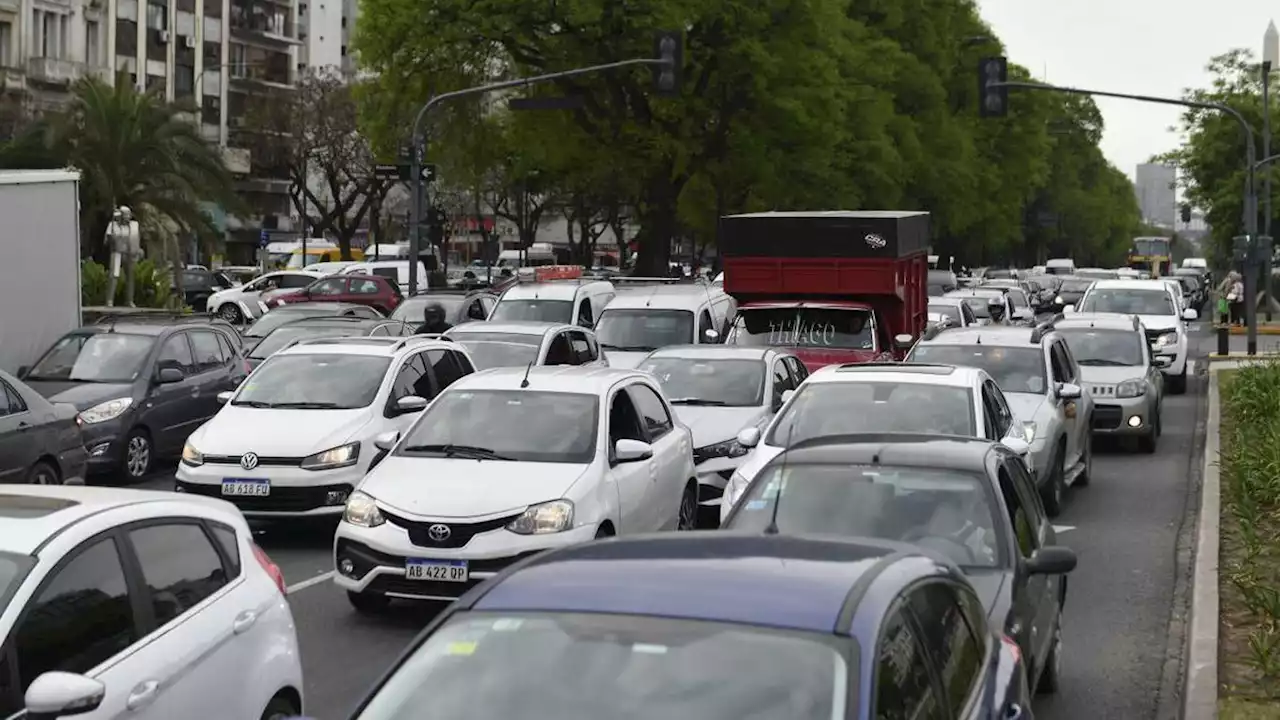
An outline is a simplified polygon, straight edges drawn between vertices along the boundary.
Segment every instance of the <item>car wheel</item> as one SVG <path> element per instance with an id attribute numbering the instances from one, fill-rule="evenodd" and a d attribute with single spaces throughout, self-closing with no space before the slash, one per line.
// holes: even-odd
<path id="1" fill-rule="evenodd" d="M 1037 693 L 1048 694 L 1056 693 L 1059 688 L 1061 679 L 1063 646 L 1062 635 L 1062 619 L 1060 613 L 1055 629 L 1052 644 L 1036 688 Z"/>
<path id="2" fill-rule="evenodd" d="M 298 717 L 301 709 L 294 706 L 294 704 L 290 699 L 280 696 L 272 697 L 272 699 L 264 710 L 261 716 L 261 720 L 285 720 Z"/>
<path id="3" fill-rule="evenodd" d="M 125 476 L 131 480 L 141 480 L 149 473 L 153 459 L 153 449 L 151 439 L 145 431 L 140 429 L 133 429 L 126 438 L 122 461 L 122 469 Z"/>
<path id="4" fill-rule="evenodd" d="M 1045 484 L 1041 489 L 1042 502 L 1047 515 L 1051 518 L 1056 517 L 1061 510 L 1064 480 L 1065 451 L 1063 445 L 1060 443 L 1050 464 L 1049 475 Z"/>
<path id="5" fill-rule="evenodd" d="M 390 604 L 390 600 L 387 596 L 352 591 L 348 591 L 347 596 L 350 603 L 356 611 L 362 614 L 371 615 L 379 614 L 385 612 Z"/>
<path id="6" fill-rule="evenodd" d="M 1074 484 L 1081 487 L 1088 486 L 1091 480 L 1092 462 L 1092 454 L 1093 438 L 1092 433 L 1086 433 L 1084 439 L 1085 445 L 1082 452 L 1081 463 L 1082 467 Z"/>
<path id="7" fill-rule="evenodd" d="M 681 531 L 690 531 L 698 529 L 698 513 L 699 509 L 697 483 L 692 481 L 687 483 L 682 495 L 678 513 L 676 530 Z"/>
<path id="8" fill-rule="evenodd" d="M 1157 449 L 1159 431 L 1153 427 L 1149 433 L 1138 438 L 1138 444 L 1140 452 L 1147 454 L 1154 454 Z"/>
<path id="9" fill-rule="evenodd" d="M 1185 364 L 1182 373 L 1178 376 L 1170 378 L 1169 389 L 1172 394 L 1178 395 L 1185 394 L 1187 389 L 1187 378 Z"/>
<path id="10" fill-rule="evenodd" d="M 62 485 L 58 470 L 46 462 L 41 461 L 34 464 L 27 475 L 27 483 L 33 485 Z"/>
<path id="11" fill-rule="evenodd" d="M 207 312 L 208 296 L 197 296 L 190 302 L 193 312 L 198 313 L 203 313 Z"/>
<path id="12" fill-rule="evenodd" d="M 225 302 L 218 310 L 218 315 L 223 319 L 232 324 L 240 324 L 243 320 L 243 315 L 236 304 L 233 302 Z"/>

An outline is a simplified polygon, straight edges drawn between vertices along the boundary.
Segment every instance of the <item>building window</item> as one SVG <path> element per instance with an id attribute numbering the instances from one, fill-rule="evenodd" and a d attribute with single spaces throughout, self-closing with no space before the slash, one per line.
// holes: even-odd
<path id="1" fill-rule="evenodd" d="M 183 65 L 175 65 L 174 72 L 175 96 L 180 97 L 186 97 L 194 95 L 195 71 L 193 66 Z"/>
<path id="2" fill-rule="evenodd" d="M 148 2 L 147 7 L 147 28 L 154 30 L 168 30 L 168 9 L 167 5 L 153 2 Z"/>
<path id="3" fill-rule="evenodd" d="M 216 96 L 204 95 L 202 98 L 202 122 L 208 125 L 219 126 L 221 122 L 221 103 L 220 98 Z"/>
<path id="4" fill-rule="evenodd" d="M 136 57 L 137 49 L 137 30 L 138 26 L 135 21 L 118 19 L 116 22 L 116 34 L 115 51 L 117 55 Z"/>
<path id="5" fill-rule="evenodd" d="M 146 90 L 149 92 L 154 91 L 164 93 L 166 83 L 164 76 L 150 75 L 149 73 L 146 77 Z"/>
<path id="6" fill-rule="evenodd" d="M 341 20 L 341 27 L 346 28 L 348 25 L 348 18 L 344 15 Z"/>
<path id="7" fill-rule="evenodd" d="M 0 22 L 0 66 L 11 67 L 13 63 L 12 47 L 13 37 L 13 27 L 11 22 Z"/>
<path id="8" fill-rule="evenodd" d="M 345 57 L 347 54 L 347 47 L 346 45 L 342 45 L 340 50 L 340 54 Z"/>
<path id="9" fill-rule="evenodd" d="M 228 63 L 231 76 L 239 78 L 248 77 L 249 71 L 246 46 L 238 44 L 234 44 L 230 46 L 230 58 Z"/>
<path id="10" fill-rule="evenodd" d="M 298 4 L 298 13 L 301 15 L 307 13 L 307 3 L 303 2 Z"/>
<path id="11" fill-rule="evenodd" d="M 193 13 L 195 12 L 195 0 L 177 0 L 177 10 L 184 12 Z"/>
<path id="12" fill-rule="evenodd" d="M 203 64 L 205 68 L 218 68 L 222 65 L 221 46 L 221 42 L 213 42 L 207 41 L 203 43 Z"/>
<path id="13" fill-rule="evenodd" d="M 101 37 L 100 22 L 89 19 L 86 23 L 86 63 L 91 66 L 98 66 L 104 64 L 101 51 Z"/>
<path id="14" fill-rule="evenodd" d="M 203 6 L 203 16 L 211 18 L 223 18 L 223 11 L 222 0 L 205 0 Z"/>

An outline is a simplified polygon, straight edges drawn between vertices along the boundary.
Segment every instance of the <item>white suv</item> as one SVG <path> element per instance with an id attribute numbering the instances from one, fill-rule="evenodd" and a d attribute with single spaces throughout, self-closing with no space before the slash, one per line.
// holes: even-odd
<path id="1" fill-rule="evenodd" d="M 176 491 L 224 497 L 252 517 L 340 515 L 350 494 L 379 456 L 373 440 L 384 432 L 405 430 L 439 392 L 475 369 L 470 357 L 460 344 L 423 335 L 404 338 L 372 337 L 327 338 L 304 341 L 276 353 L 253 372 L 238 389 L 218 396 L 227 405 L 188 438 L 176 476 Z"/>
<path id="2" fill-rule="evenodd" d="M 1170 362 L 1163 370 L 1168 389 L 1173 395 L 1186 393 L 1187 381 L 1188 339 L 1186 323 L 1198 319 L 1197 310 L 1183 307 L 1176 291 L 1163 280 L 1099 280 L 1091 286 L 1076 306 L 1064 308 L 1066 312 L 1103 313 L 1116 313 L 1138 316 L 1144 328 L 1154 356 L 1169 358 Z"/>
<path id="3" fill-rule="evenodd" d="M 9 485 L 0 496 L 0 645 L 0 717 L 75 717 L 90 720 L 175 720 L 179 718 L 275 718 L 301 714 L 303 683 L 295 627 L 280 569 L 255 545 L 244 517 L 226 502 L 159 492 L 93 487 Z"/>

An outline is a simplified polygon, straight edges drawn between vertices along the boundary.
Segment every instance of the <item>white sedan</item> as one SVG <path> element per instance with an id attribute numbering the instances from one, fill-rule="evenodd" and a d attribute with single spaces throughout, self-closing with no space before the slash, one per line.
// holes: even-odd
<path id="1" fill-rule="evenodd" d="M 379 611 L 393 598 L 450 601 L 515 562 L 537 552 L 607 536 L 696 527 L 698 496 L 690 431 L 677 421 L 655 378 L 634 369 L 527 367 L 492 369 L 461 378 L 440 395 L 402 437 L 392 432 L 378 439 L 379 446 L 391 452 L 367 476 L 349 500 L 335 536 L 335 580 L 359 612 Z"/>
<path id="2" fill-rule="evenodd" d="M 523 367 L 529 364 L 544 365 L 607 366 L 594 333 L 578 325 L 527 321 L 511 322 L 477 321 L 458 325 L 445 332 L 444 337 L 465 347 L 479 370 L 501 367 Z"/>

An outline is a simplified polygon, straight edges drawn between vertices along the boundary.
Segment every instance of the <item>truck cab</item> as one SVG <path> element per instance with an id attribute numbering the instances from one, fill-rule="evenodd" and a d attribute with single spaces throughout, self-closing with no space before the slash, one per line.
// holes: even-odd
<path id="1" fill-rule="evenodd" d="M 788 348 L 812 371 L 829 364 L 870 362 L 900 359 L 923 331 L 927 320 L 928 213 L 887 211 L 811 211 L 755 213 L 722 217 L 720 224 L 720 250 L 725 272 L 725 291 L 739 302 L 738 315 L 725 341 L 729 344 Z"/>

